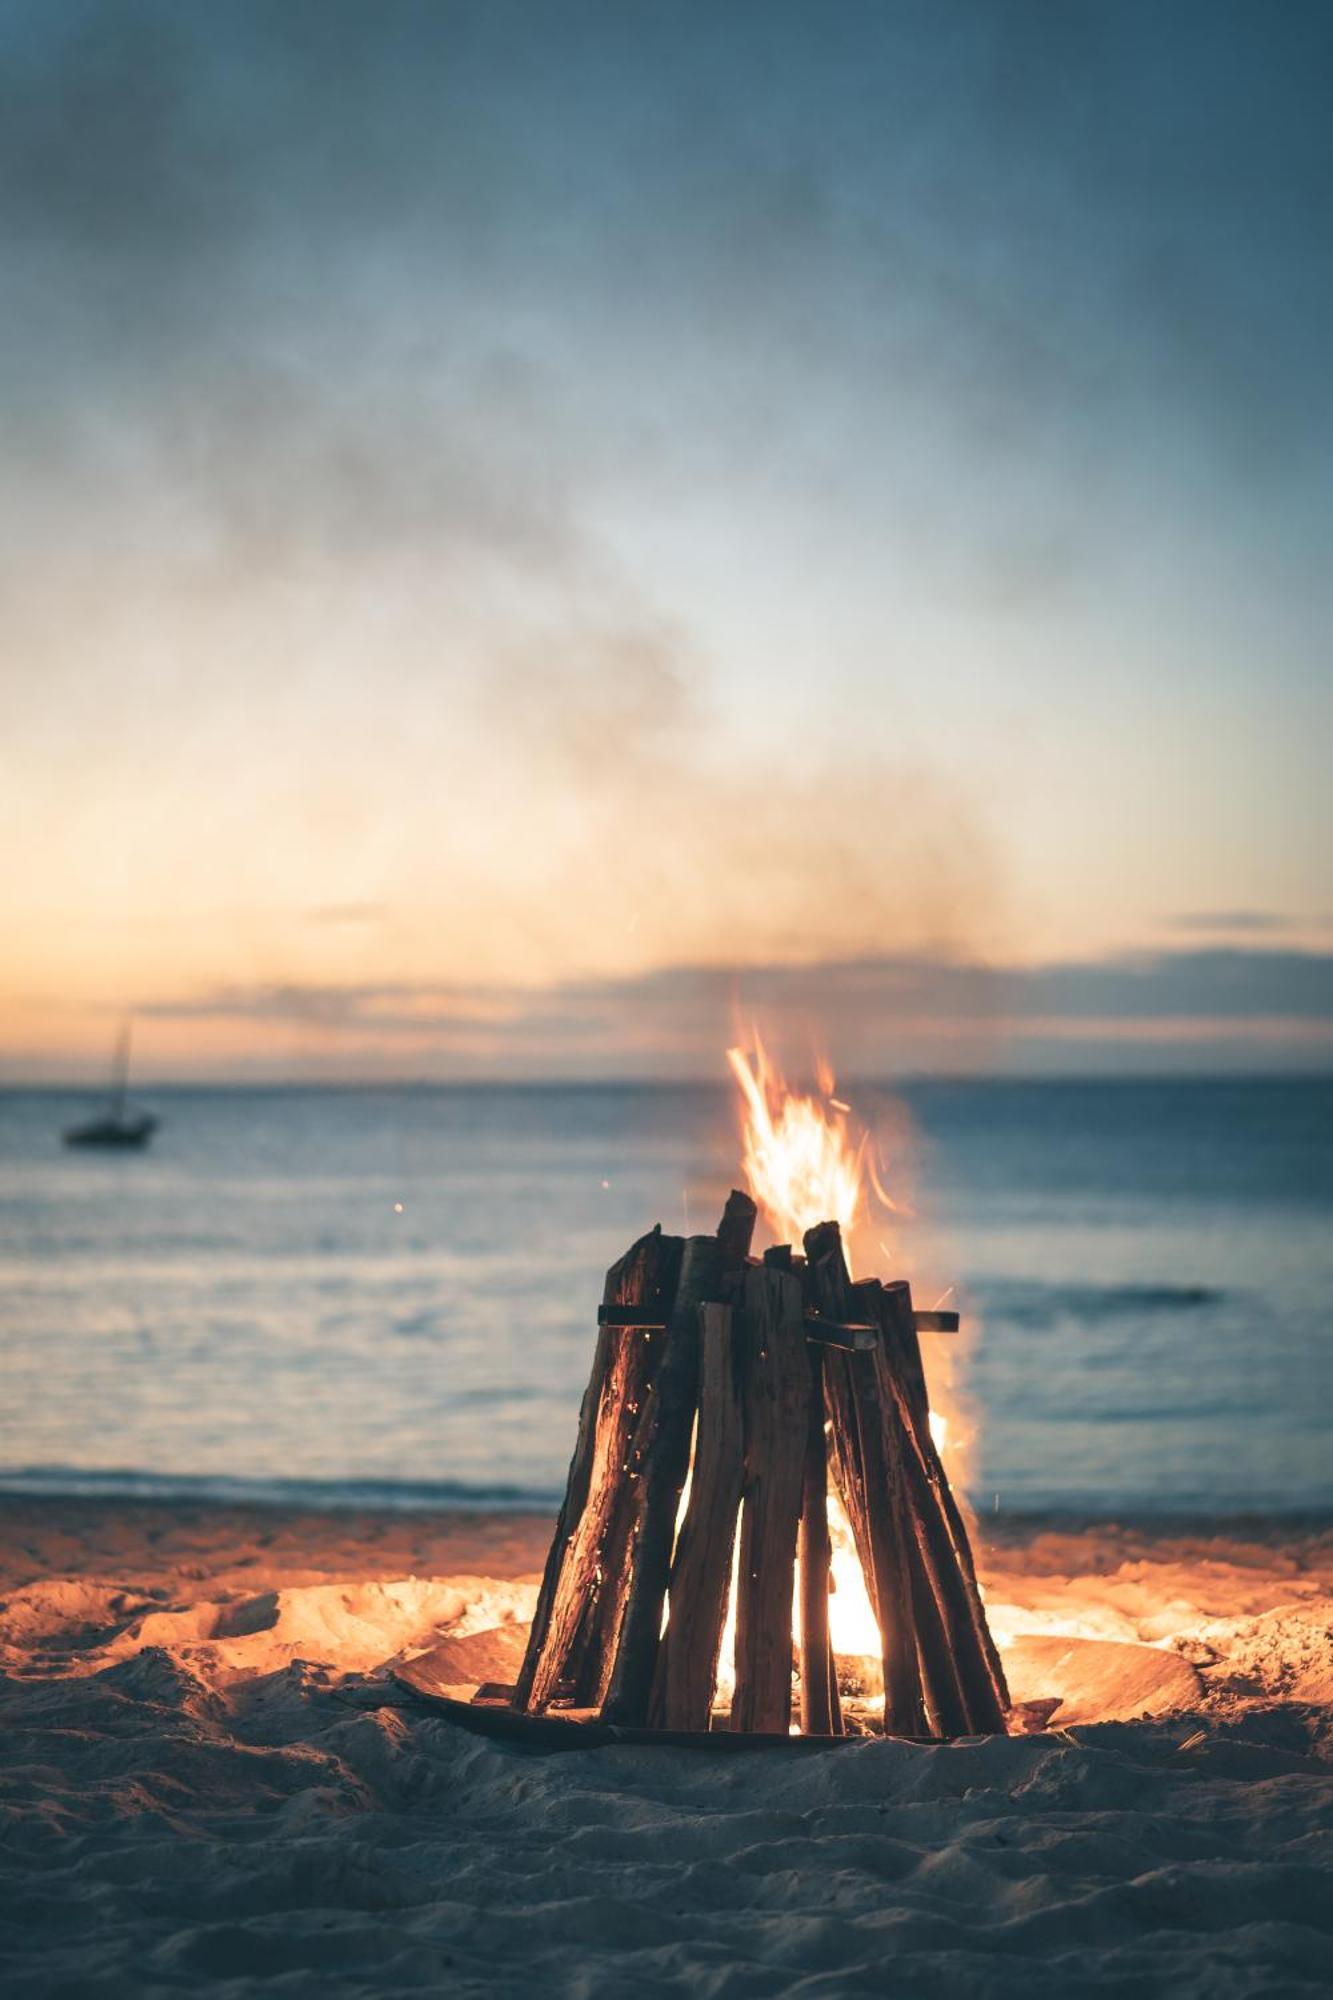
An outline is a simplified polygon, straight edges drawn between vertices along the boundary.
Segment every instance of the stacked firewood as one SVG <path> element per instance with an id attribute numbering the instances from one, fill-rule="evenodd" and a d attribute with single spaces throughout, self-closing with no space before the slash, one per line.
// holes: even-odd
<path id="1" fill-rule="evenodd" d="M 845 1729 L 829 1632 L 829 1478 L 848 1516 L 881 1636 L 886 1732 L 920 1738 L 1002 1731 L 1009 1697 L 985 1617 L 966 1528 L 931 1435 L 918 1331 L 952 1316 L 915 1313 L 906 1283 L 850 1282 L 836 1222 L 807 1231 L 802 1256 L 787 1245 L 750 1257 L 756 1210 L 748 1195 L 732 1193 L 715 1236 L 643 1236 L 607 1274 L 596 1351 L 564 1497 L 513 1702 L 528 1714 L 567 1708 L 622 1725 L 695 1733 L 712 1727 L 737 1528 L 733 1730 L 787 1735 L 791 1721 L 794 1655 L 798 1649 L 801 1733 L 838 1736 Z M 800 1560 L 799 1641 L 794 1643 L 792 1608 L 797 1553 Z"/>

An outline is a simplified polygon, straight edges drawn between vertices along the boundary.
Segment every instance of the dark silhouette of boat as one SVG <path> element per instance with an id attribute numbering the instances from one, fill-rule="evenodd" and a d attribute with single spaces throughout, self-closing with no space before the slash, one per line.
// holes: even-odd
<path id="1" fill-rule="evenodd" d="M 131 1030 L 128 1021 L 120 1032 L 113 1061 L 112 1084 L 106 1109 L 89 1121 L 65 1129 L 63 1136 L 66 1146 L 89 1147 L 116 1150 L 141 1149 L 148 1143 L 160 1120 L 148 1111 L 131 1107 L 127 1098 Z"/>

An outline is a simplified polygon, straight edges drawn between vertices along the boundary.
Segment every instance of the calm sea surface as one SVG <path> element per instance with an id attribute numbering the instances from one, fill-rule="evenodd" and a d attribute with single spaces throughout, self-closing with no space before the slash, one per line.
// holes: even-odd
<path id="1" fill-rule="evenodd" d="M 737 1159 L 733 1108 L 725 1091 L 605 1088 L 143 1092 L 164 1126 L 144 1157 L 99 1157 L 63 1151 L 58 1134 L 88 1100 L 49 1092 L 0 1095 L 0 1486 L 261 1492 L 355 1499 L 554 1499 L 563 1483 L 605 1267 L 647 1226 L 711 1228 Z M 928 1306 L 951 1284 L 974 1332 L 965 1375 L 977 1426 L 969 1482 L 980 1508 L 1301 1508 L 1333 1505 L 1333 1082 L 915 1085 L 906 1094 L 917 1136 L 892 1153 L 889 1172 L 920 1218 L 895 1225 L 881 1269 L 906 1268 Z"/>

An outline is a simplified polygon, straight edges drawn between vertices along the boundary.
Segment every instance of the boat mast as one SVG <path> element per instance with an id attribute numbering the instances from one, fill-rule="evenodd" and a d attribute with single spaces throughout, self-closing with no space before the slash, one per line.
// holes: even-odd
<path id="1" fill-rule="evenodd" d="M 112 1075 L 111 1103 L 117 1113 L 123 1111 L 127 1096 L 132 1026 L 132 1020 L 126 1019 L 119 1033 L 113 1058 Z"/>

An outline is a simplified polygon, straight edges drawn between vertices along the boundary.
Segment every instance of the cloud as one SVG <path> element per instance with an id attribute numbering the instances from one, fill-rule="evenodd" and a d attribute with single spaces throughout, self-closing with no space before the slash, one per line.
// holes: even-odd
<path id="1" fill-rule="evenodd" d="M 1233 1021 L 1259 1017 L 1333 1025 L 1333 955 L 1312 952 L 1215 948 L 1195 951 L 1125 955 L 1094 964 L 1057 965 L 1024 976 L 1019 1013 L 1159 1021 L 1194 1018 Z"/>
<path id="2" fill-rule="evenodd" d="M 1136 1067 L 1156 1057 L 1195 1066 L 1333 1061 L 1333 954 L 1221 950 L 1152 955 L 1038 968 L 1003 968 L 918 956 L 748 967 L 676 966 L 631 978 L 568 981 L 534 992 L 499 984 L 404 982 L 223 988 L 192 1000 L 141 1003 L 139 1013 L 164 1020 L 228 1020 L 308 1031 L 354 1073 L 357 1063 L 442 1063 L 444 1074 L 715 1077 L 726 1042 L 756 1022 L 798 1073 L 827 1049 L 842 1073 L 866 1077 L 933 1069 Z"/>
<path id="3" fill-rule="evenodd" d="M 1183 912 L 1174 914 L 1168 921 L 1172 928 L 1184 931 L 1209 933 L 1260 932 L 1280 932 L 1295 928 L 1297 921 L 1279 912 L 1249 909 Z"/>
<path id="4" fill-rule="evenodd" d="M 900 952 L 896 991 L 962 1038 L 1000 1017 L 986 951 L 1024 952 L 1023 910 L 1085 913 L 1080 855 L 1126 843 L 1103 934 L 1124 934 L 1139 894 L 1100 650 L 1129 665 L 1118 713 L 1153 715 L 1143 745 L 1182 738 L 1183 778 L 1226 799 L 1225 838 L 1273 849 L 1300 802 L 1270 781 L 1305 713 L 1289 665 L 1318 659 L 1322 598 L 1300 566 L 1303 519 L 1250 479 L 1190 481 L 1198 441 L 1269 469 L 1324 461 L 1328 419 L 1326 24 L 1311 10 L 1206 17 L 963 0 L 946 21 L 930 6 L 671 8 L 239 0 L 210 10 L 157 1 L 14 0 L 0 11 L 0 217 L 9 294 L 1 366 L 0 586 L 13 802 L 3 810 L 19 914 L 61 948 L 10 952 L 28 993 L 123 994 L 145 962 L 88 942 L 101 921 L 123 938 L 232 901 L 246 912 L 140 978 L 256 997 L 253 1021 L 400 1043 L 467 977 L 514 1021 L 448 1021 L 470 1061 L 531 1060 L 623 1034 L 626 1060 L 697 1062 L 721 1001 L 707 979 L 634 987 L 635 967 L 763 964 L 756 986 L 817 1021 L 828 989 L 780 970 L 807 959 L 883 1010 L 839 1017 L 867 1062 L 909 1033 L 874 951 Z M 1188 668 L 1207 628 L 1271 615 L 1262 548 L 1291 529 L 1274 587 L 1301 630 L 1263 635 L 1274 686 L 1261 754 L 1232 782 L 1226 704 Z M 1179 841 L 1157 893 L 1183 904 L 1211 892 L 1207 846 Z M 1000 845 L 1018 825 L 1037 879 L 1009 897 Z M 353 888 L 393 915 L 292 918 Z M 964 965 L 968 999 L 903 966 Z M 400 986 L 320 998 L 369 966 Z M 1237 537 L 1234 510 L 1260 506 L 1264 533 Z M 1141 572 L 1159 557 L 1181 616 Z M 1203 571 L 1175 558 L 1192 533 L 1208 546 Z"/>

